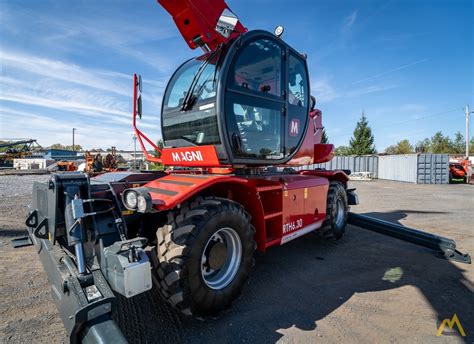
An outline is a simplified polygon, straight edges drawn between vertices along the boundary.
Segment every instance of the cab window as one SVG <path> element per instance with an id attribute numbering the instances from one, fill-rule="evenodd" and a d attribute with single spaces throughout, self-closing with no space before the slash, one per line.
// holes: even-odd
<path id="1" fill-rule="evenodd" d="M 169 111 L 182 106 L 185 98 L 190 86 L 200 67 L 205 62 L 200 58 L 196 58 L 185 63 L 176 73 L 171 80 L 170 85 L 165 95 L 164 102 L 164 110 Z M 193 95 L 198 97 L 196 103 L 203 102 L 216 96 L 216 80 L 215 62 L 207 64 L 198 79 L 193 91 Z"/>
<path id="2" fill-rule="evenodd" d="M 305 108 L 307 108 L 308 104 L 308 82 L 306 72 L 305 64 L 301 59 L 297 58 L 292 54 L 290 54 L 289 61 L 288 81 L 289 95 L 289 105 L 293 105 Z"/>
<path id="3" fill-rule="evenodd" d="M 220 141 L 217 119 L 215 108 L 216 84 L 216 61 L 212 61 L 204 66 L 205 61 L 204 57 L 198 57 L 183 64 L 172 77 L 164 95 L 162 117 L 162 133 L 166 146 L 182 147 L 186 146 L 218 144 Z M 192 105 L 185 111 L 181 110 L 188 91 L 191 92 L 195 100 Z M 192 88 L 193 80 L 195 85 Z"/>
<path id="4" fill-rule="evenodd" d="M 265 39 L 259 39 L 243 47 L 241 53 L 239 54 L 234 66 L 234 74 L 233 87 L 239 90 L 248 91 L 272 96 L 281 97 L 282 93 L 282 66 L 281 59 L 282 51 L 279 45 L 273 41 Z"/>
<path id="5" fill-rule="evenodd" d="M 228 98 L 226 111 L 228 126 L 234 156 L 241 158 L 249 158 L 259 160 L 278 160 L 283 158 L 282 145 L 283 138 L 282 133 L 282 119 L 281 106 L 277 103 L 269 102 L 259 99 L 243 97 L 237 95 L 233 95 Z"/>
<path id="6" fill-rule="evenodd" d="M 290 53 L 288 63 L 288 80 L 287 84 L 288 104 L 286 123 L 286 155 L 292 154 L 298 146 L 305 132 L 309 108 L 309 88 L 305 62 L 302 58 L 293 53 Z"/>

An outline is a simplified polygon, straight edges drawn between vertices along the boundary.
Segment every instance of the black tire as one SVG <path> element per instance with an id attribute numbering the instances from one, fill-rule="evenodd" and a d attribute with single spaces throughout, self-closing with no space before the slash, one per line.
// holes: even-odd
<path id="1" fill-rule="evenodd" d="M 345 188 L 341 182 L 330 182 L 327 199 L 326 218 L 321 228 L 318 232 L 323 238 L 337 240 L 343 236 L 347 222 L 349 208 L 348 205 L 347 194 Z M 342 213 L 339 213 L 339 207 L 343 207 Z"/>
<path id="2" fill-rule="evenodd" d="M 209 197 L 203 198 L 199 197 L 194 200 L 184 204 L 181 208 L 169 213 L 167 224 L 157 229 L 157 257 L 156 268 L 160 291 L 164 298 L 175 308 L 186 315 L 192 315 L 200 317 L 215 316 L 222 310 L 230 308 L 231 304 L 240 294 L 254 264 L 254 253 L 256 246 L 254 239 L 255 229 L 251 224 L 249 215 L 240 204 L 221 198 Z M 240 264 L 231 281 L 220 289 L 212 289 L 206 282 L 201 268 L 206 265 L 201 262 L 205 248 L 209 258 L 213 248 L 208 248 L 210 243 L 215 246 L 226 240 L 213 241 L 219 231 L 223 232 L 223 228 L 231 228 L 237 234 L 241 244 Z M 228 257 L 224 258 L 229 250 L 225 243 L 226 248 L 224 252 L 220 251 L 221 258 L 229 261 Z M 221 271 L 217 267 L 215 272 Z M 210 258 L 205 261 L 209 264 Z"/>

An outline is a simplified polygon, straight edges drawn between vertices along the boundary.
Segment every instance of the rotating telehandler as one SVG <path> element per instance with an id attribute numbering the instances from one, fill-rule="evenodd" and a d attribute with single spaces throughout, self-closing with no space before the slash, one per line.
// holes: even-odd
<path id="1" fill-rule="evenodd" d="M 167 169 L 163 172 L 111 172 L 92 178 L 77 172 L 52 175 L 47 183 L 34 183 L 31 210 L 26 221 L 30 237 L 16 240 L 15 246 L 34 244 L 49 278 L 53 297 L 72 342 L 124 342 L 125 338 L 110 316 L 115 304 L 114 292 L 129 298 L 155 287 L 178 312 L 199 317 L 211 317 L 228 308 L 239 295 L 252 270 L 255 250 L 264 251 L 273 246 L 282 245 L 312 231 L 327 239 L 340 239 L 343 235 L 348 221 L 358 226 L 430 248 L 443 257 L 469 263 L 470 257 L 459 252 L 452 240 L 349 212 L 349 206 L 359 203 L 355 190 L 348 188 L 348 170 L 298 170 L 294 167 L 327 162 L 333 157 L 334 145 L 321 143 L 322 115 L 311 95 L 306 55 L 297 51 L 281 38 L 281 26 L 273 33 L 261 30 L 247 30 L 222 0 L 157 0 L 171 15 L 190 49 L 201 48 L 205 53 L 183 63 L 172 76 L 164 93 L 161 112 L 161 129 L 164 145 L 162 150 L 137 127 L 137 119 L 142 117 L 141 76 L 133 77 L 133 126 L 144 154 L 149 161 L 163 164 Z M 149 153 L 146 145 L 159 152 L 159 157 Z"/>

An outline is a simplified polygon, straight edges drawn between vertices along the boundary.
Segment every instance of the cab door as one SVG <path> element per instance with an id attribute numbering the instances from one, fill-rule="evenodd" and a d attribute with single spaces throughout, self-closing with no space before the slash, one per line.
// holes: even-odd
<path id="1" fill-rule="evenodd" d="M 285 157 L 284 128 L 285 124 L 284 115 L 286 110 L 285 89 L 286 62 L 284 58 L 286 47 L 276 38 L 269 35 L 258 35 L 245 42 L 237 50 L 230 67 L 226 85 L 225 115 L 228 139 L 229 139 L 234 163 L 253 164 L 268 164 L 281 162 Z"/>
<path id="2" fill-rule="evenodd" d="M 288 76 L 286 84 L 287 104 L 287 112 L 285 126 L 285 155 L 289 156 L 298 148 L 302 139 L 303 139 L 308 121 L 309 105 L 309 83 L 306 62 L 301 55 L 290 50 L 287 60 L 287 74 Z"/>

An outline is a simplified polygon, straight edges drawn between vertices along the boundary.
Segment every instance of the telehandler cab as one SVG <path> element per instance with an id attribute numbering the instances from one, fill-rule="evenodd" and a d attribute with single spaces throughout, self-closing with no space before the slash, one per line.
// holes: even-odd
<path id="1" fill-rule="evenodd" d="M 334 145 L 321 144 L 322 114 L 311 95 L 306 56 L 295 50 L 281 38 L 281 27 L 273 34 L 261 30 L 247 31 L 222 0 L 158 0 L 171 15 L 190 48 L 202 48 L 205 53 L 182 64 L 172 76 L 165 91 L 161 109 L 164 149 L 159 149 L 137 126 L 137 117 L 142 117 L 141 77 L 134 76 L 133 126 L 144 154 L 149 161 L 161 163 L 167 167 L 166 172 L 110 172 L 91 179 L 83 173 L 54 174 L 47 183 L 34 183 L 31 211 L 26 222 L 30 236 L 14 243 L 19 246 L 32 242 L 36 247 L 51 284 L 53 297 L 72 342 L 88 341 L 121 342 L 124 338 L 110 316 L 115 300 L 112 290 L 130 298 L 154 287 L 159 289 L 164 298 L 180 312 L 201 317 L 212 316 L 229 307 L 241 292 L 254 264 L 254 250 L 264 251 L 272 246 L 284 244 L 309 232 L 314 232 L 325 238 L 340 239 L 349 220 L 356 225 L 430 248 L 447 258 L 470 263 L 469 256 L 456 251 L 454 241 L 382 221 L 349 213 L 349 206 L 359 203 L 354 189 L 348 189 L 348 171 L 296 170 L 291 167 L 325 162 L 332 158 Z M 160 158 L 149 153 L 145 144 L 160 152 Z"/>

